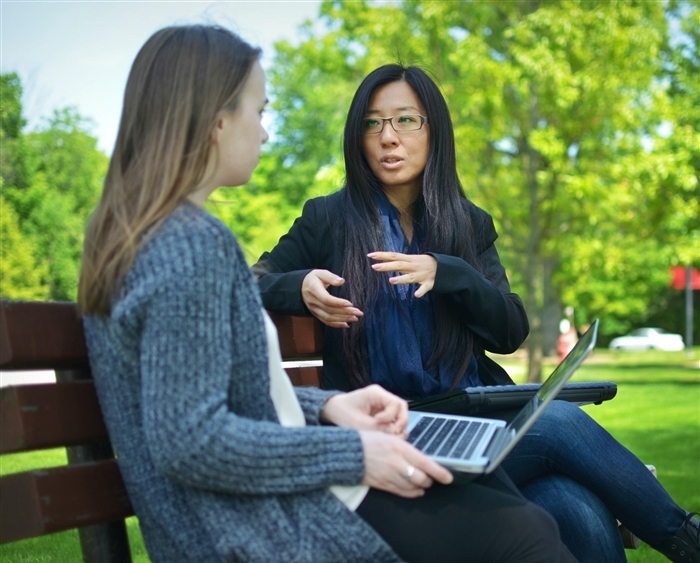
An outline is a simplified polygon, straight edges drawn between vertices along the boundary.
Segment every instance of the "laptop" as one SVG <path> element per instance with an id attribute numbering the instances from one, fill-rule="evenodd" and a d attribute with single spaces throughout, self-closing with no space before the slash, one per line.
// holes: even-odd
<path id="1" fill-rule="evenodd" d="M 530 400 L 510 423 L 499 420 L 409 410 L 408 441 L 428 456 L 451 470 L 474 475 L 490 473 L 495 469 L 540 416 L 595 346 L 599 321 L 595 320 L 589 329 L 580 339 L 563 361 L 559 364 Z"/>

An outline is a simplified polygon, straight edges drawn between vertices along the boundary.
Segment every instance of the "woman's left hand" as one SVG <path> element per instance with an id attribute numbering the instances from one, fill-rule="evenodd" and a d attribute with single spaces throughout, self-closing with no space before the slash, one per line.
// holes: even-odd
<path id="1" fill-rule="evenodd" d="M 378 261 L 371 267 L 377 272 L 400 272 L 400 275 L 388 278 L 391 284 L 419 284 L 419 287 L 414 294 L 418 299 L 433 289 L 437 268 L 437 260 L 432 256 L 427 254 L 409 255 L 392 252 L 373 252 L 368 254 L 369 258 Z"/>
<path id="2" fill-rule="evenodd" d="M 320 417 L 321 421 L 334 424 L 338 426 L 353 428 L 357 430 L 375 430 L 403 437 L 407 437 L 406 428 L 408 421 L 408 409 L 407 402 L 387 391 L 378 385 L 374 384 L 351 392 L 334 395 L 330 397 L 321 410 Z"/>

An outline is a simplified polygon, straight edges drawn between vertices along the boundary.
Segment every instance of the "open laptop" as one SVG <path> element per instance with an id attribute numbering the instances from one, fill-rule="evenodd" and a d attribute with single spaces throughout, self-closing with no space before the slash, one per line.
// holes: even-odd
<path id="1" fill-rule="evenodd" d="M 539 417 L 595 346 L 599 321 L 596 320 L 566 357 L 556 368 L 531 399 L 510 423 L 499 420 L 415 411 L 409 411 L 408 441 L 424 453 L 439 463 L 454 471 L 472 474 L 492 473 Z"/>

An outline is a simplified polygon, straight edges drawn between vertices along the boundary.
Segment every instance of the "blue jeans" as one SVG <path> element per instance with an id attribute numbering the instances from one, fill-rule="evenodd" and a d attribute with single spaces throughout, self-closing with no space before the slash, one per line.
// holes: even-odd
<path id="1" fill-rule="evenodd" d="M 579 563 L 626 563 L 627 560 L 616 520 L 599 498 L 578 482 L 564 475 L 553 473 L 532 479 L 520 487 L 522 494 L 529 500 L 544 509 L 554 518 L 558 525 L 562 541 L 576 558 Z"/>
<path id="2" fill-rule="evenodd" d="M 653 546 L 674 535 L 683 523 L 686 514 L 672 499 L 643 463 L 576 405 L 565 401 L 553 401 L 541 417 L 503 462 L 503 467 L 518 487 L 524 492 L 534 485 L 530 495 L 542 498 L 544 476 L 565 475 L 593 494 L 586 497 L 586 504 L 598 513 L 593 496 L 599 498 L 610 513 L 642 540 Z M 565 502 L 573 491 L 569 482 L 557 481 L 553 492 L 546 494 L 546 503 L 553 505 Z M 586 560 L 576 553 L 578 541 L 592 541 L 579 536 L 572 544 L 563 541 L 580 561 Z M 558 522 L 562 530 L 576 530 L 578 522 L 570 521 Z"/>

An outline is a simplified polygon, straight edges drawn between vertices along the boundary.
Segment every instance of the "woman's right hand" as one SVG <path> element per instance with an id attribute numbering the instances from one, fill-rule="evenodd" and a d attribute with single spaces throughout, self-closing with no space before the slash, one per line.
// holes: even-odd
<path id="1" fill-rule="evenodd" d="M 327 270 L 313 270 L 304 277 L 301 290 L 302 299 L 311 313 L 323 323 L 332 328 L 349 328 L 348 323 L 357 321 L 363 314 L 359 309 L 355 308 L 350 301 L 332 296 L 326 289 L 330 286 L 340 287 L 345 283 L 344 279 Z"/>
<path id="2" fill-rule="evenodd" d="M 412 498 L 423 496 L 428 488 L 436 481 L 446 485 L 452 483 L 453 477 L 448 470 L 426 456 L 404 440 L 399 437 L 376 431 L 360 431 L 365 461 L 365 475 L 362 484 L 403 497 Z"/>

